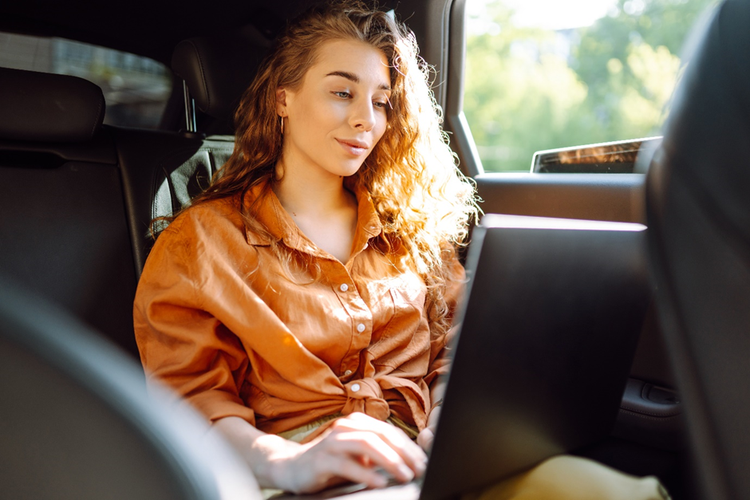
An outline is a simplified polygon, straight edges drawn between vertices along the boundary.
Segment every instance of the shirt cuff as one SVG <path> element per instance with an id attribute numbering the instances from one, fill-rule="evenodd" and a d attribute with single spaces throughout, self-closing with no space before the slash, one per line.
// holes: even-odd
<path id="1" fill-rule="evenodd" d="M 209 419 L 212 423 L 222 418 L 234 416 L 244 419 L 252 425 L 256 426 L 254 411 L 246 406 L 239 398 L 223 391 L 215 390 L 209 390 L 194 395 L 187 398 L 190 403 Z"/>

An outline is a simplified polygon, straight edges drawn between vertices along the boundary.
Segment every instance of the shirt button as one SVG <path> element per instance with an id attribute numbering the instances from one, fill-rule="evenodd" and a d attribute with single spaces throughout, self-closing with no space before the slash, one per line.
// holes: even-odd
<path id="1" fill-rule="evenodd" d="M 367 327 L 363 324 L 362 323 L 358 324 L 356 328 L 359 333 L 362 333 L 366 328 Z"/>
<path id="2" fill-rule="evenodd" d="M 346 370 L 344 373 L 345 376 L 348 376 L 352 374 L 352 370 Z"/>
<path id="3" fill-rule="evenodd" d="M 358 392 L 360 389 L 360 385 L 355 383 L 351 387 L 352 392 Z"/>
<path id="4" fill-rule="evenodd" d="M 348 291 L 348 287 L 349 288 L 347 284 L 341 284 L 339 288 L 341 292 L 344 292 Z"/>

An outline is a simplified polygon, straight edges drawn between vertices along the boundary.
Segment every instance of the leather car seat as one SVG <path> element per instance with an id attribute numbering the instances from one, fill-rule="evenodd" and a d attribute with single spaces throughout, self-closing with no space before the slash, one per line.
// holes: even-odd
<path id="1" fill-rule="evenodd" d="M 717 500 L 750 498 L 750 434 L 746 431 L 750 416 L 750 164 L 748 157 L 750 136 L 750 1 L 727 0 L 705 19 L 688 43 L 688 65 L 674 95 L 662 145 L 653 158 L 647 179 L 647 214 L 650 262 L 656 284 L 660 318 L 686 408 L 691 443 L 704 489 L 703 498 Z"/>

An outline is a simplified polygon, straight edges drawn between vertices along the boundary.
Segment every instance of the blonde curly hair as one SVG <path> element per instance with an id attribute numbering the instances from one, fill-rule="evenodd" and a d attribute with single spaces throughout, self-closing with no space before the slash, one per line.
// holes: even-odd
<path id="1" fill-rule="evenodd" d="M 445 298 L 446 285 L 456 279 L 455 269 L 450 266 L 458 246 L 466 244 L 469 226 L 478 214 L 474 184 L 457 169 L 457 157 L 449 148 L 447 136 L 441 129 L 442 113 L 430 88 L 431 68 L 420 58 L 414 34 L 389 14 L 358 1 L 337 0 L 314 7 L 289 24 L 264 62 L 254 80 L 242 97 L 235 116 L 236 140 L 234 153 L 217 174 L 210 187 L 192 201 L 193 205 L 213 199 L 236 196 L 249 229 L 270 236 L 241 203 L 249 189 L 263 182 L 270 188 L 277 180 L 276 163 L 281 154 L 283 140 L 276 111 L 276 90 L 280 87 L 298 89 L 307 70 L 314 64 L 318 48 L 325 42 L 344 39 L 362 41 L 382 51 L 389 63 L 392 90 L 385 133 L 357 173 L 346 181 L 349 186 L 363 186 L 369 193 L 385 230 L 376 246 L 384 252 L 392 250 L 394 245 L 403 245 L 407 250 L 415 270 L 424 280 L 428 287 L 429 318 L 434 334 L 444 333 L 450 325 Z M 276 254 L 287 262 L 297 259 L 280 241 L 273 245 Z"/>

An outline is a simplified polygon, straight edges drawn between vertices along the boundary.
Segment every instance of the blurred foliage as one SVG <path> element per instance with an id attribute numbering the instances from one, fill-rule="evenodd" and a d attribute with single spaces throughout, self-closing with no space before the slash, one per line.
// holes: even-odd
<path id="1" fill-rule="evenodd" d="M 666 116 L 666 107 L 680 69 L 679 53 L 684 40 L 694 22 L 713 0 L 619 0 L 607 16 L 584 28 L 553 31 L 514 25 L 512 11 L 499 0 L 487 4 L 485 16 L 493 21 L 484 32 L 468 36 L 464 109 L 486 171 L 528 170 L 533 153 L 538 150 L 642 137 L 656 134 Z"/>

